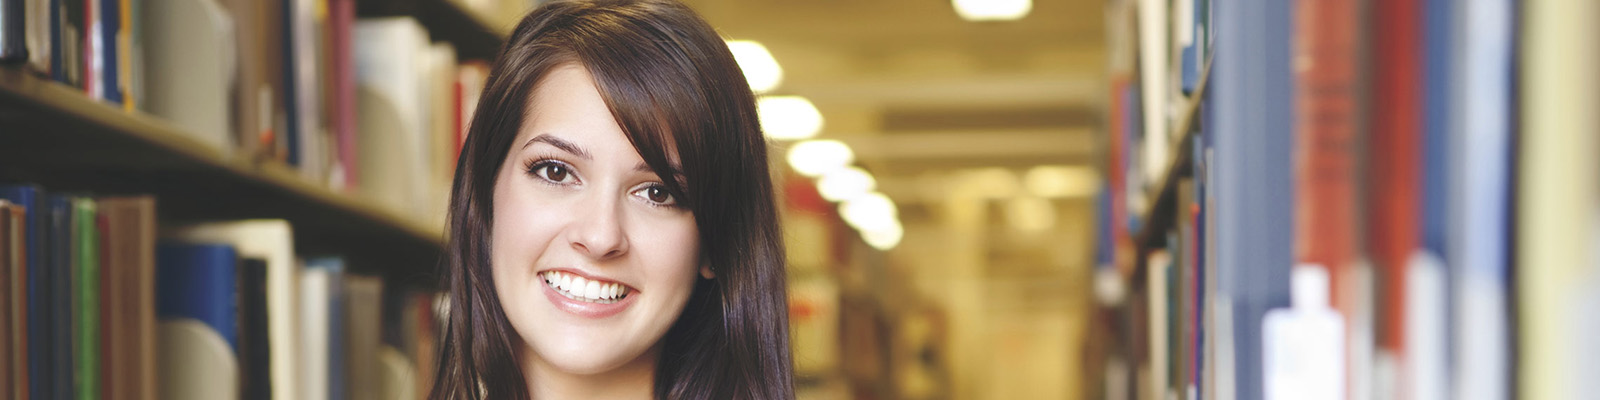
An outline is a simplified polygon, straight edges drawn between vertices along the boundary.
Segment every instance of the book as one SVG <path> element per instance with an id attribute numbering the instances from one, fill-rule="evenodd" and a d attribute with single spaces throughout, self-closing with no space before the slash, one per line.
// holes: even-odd
<path id="1" fill-rule="evenodd" d="M 107 253 L 103 260 L 102 322 L 106 392 L 128 399 L 156 399 L 155 285 L 156 201 L 153 196 L 118 196 L 98 198 L 98 207 L 106 226 L 101 242 Z"/>
<path id="2" fill-rule="evenodd" d="M 149 0 L 143 2 L 137 25 L 140 29 L 143 79 L 149 84 L 142 85 L 142 109 L 175 125 L 196 139 L 225 154 L 231 154 L 238 141 L 234 133 L 238 122 L 232 92 L 240 78 L 237 51 L 237 35 L 241 35 L 232 18 L 216 0 Z"/>
<path id="3" fill-rule="evenodd" d="M 248 400 L 254 399 L 263 400 L 272 398 L 270 355 L 273 351 L 269 338 L 267 274 L 268 264 L 266 259 L 252 258 L 243 258 L 239 264 L 238 278 L 239 340 L 238 356 L 241 374 L 240 381 L 241 399 Z"/>
<path id="4" fill-rule="evenodd" d="M 1293 3 L 1267 0 L 1248 0 L 1213 4 L 1214 44 L 1220 49 L 1251 49 L 1235 53 L 1219 53 L 1207 82 L 1210 105 L 1200 119 L 1210 121 L 1209 143 L 1212 148 L 1208 169 L 1214 177 L 1207 183 L 1215 195 L 1215 234 L 1207 241 L 1216 253 L 1215 266 L 1219 307 L 1230 308 L 1216 323 L 1232 327 L 1218 329 L 1218 333 L 1232 335 L 1218 352 L 1232 354 L 1231 365 L 1220 365 L 1218 379 L 1233 387 L 1219 389 L 1216 398 L 1263 399 L 1261 321 L 1267 310 L 1288 306 L 1294 235 L 1293 137 L 1287 133 L 1294 130 L 1292 47 Z"/>
<path id="5" fill-rule="evenodd" d="M 1462 271 L 1484 280 L 1491 289 L 1466 288 L 1499 296 L 1515 305 L 1513 325 L 1495 324 L 1494 329 L 1515 328 L 1509 337 L 1514 345 L 1495 344 L 1515 350 L 1512 370 L 1502 369 L 1495 386 L 1495 395 L 1531 399 L 1575 399 L 1593 397 L 1600 384 L 1595 378 L 1600 348 L 1592 339 L 1600 324 L 1600 248 L 1600 160 L 1595 149 L 1600 149 L 1600 118 L 1590 111 L 1600 107 L 1600 79 L 1592 72 L 1600 67 L 1600 50 L 1591 38 L 1600 37 L 1600 3 L 1588 1 L 1468 2 L 1462 26 L 1504 33 L 1492 43 L 1476 43 L 1461 50 L 1470 55 L 1477 51 L 1502 53 L 1501 43 L 1522 56 L 1509 70 L 1503 69 L 1504 61 L 1489 64 L 1498 75 L 1478 86 L 1509 89 L 1471 104 L 1500 106 L 1496 114 L 1474 118 L 1509 117 L 1490 126 L 1515 132 L 1513 146 L 1501 147 L 1500 151 L 1514 151 L 1514 164 L 1506 169 L 1516 190 L 1511 204 L 1515 225 L 1497 232 L 1516 232 L 1512 240 L 1515 271 L 1500 269 Z M 1501 15 L 1488 15 L 1494 11 L 1510 11 Z M 1511 281 L 1515 290 L 1503 291 Z"/>
<path id="6" fill-rule="evenodd" d="M 18 184 L 0 185 L 0 198 L 22 207 L 25 215 L 23 226 L 24 231 L 27 319 L 26 326 L 30 344 L 27 349 L 28 353 L 29 398 L 50 398 L 52 365 L 51 328 L 53 327 L 50 272 L 45 247 L 47 239 L 44 229 L 48 220 L 47 205 L 42 189 L 34 185 Z"/>
<path id="7" fill-rule="evenodd" d="M 47 312 L 51 313 L 47 332 L 50 350 L 48 356 L 51 368 L 48 374 L 49 395 L 53 398 L 75 399 L 73 337 L 74 321 L 73 278 L 75 267 L 72 246 L 74 242 L 73 197 L 53 194 L 45 198 L 46 215 L 44 223 L 46 258 L 44 267 L 48 275 L 45 279 L 49 294 Z"/>
<path id="8" fill-rule="evenodd" d="M 73 254 L 71 291 L 73 296 L 72 303 L 73 328 L 71 334 L 73 339 L 72 350 L 74 358 L 74 383 L 76 398 L 83 400 L 99 399 L 101 379 L 100 360 L 101 349 L 100 344 L 100 251 L 97 218 L 98 213 L 95 202 L 89 198 L 73 198 L 72 203 L 72 241 L 71 250 Z"/>
<path id="9" fill-rule="evenodd" d="M 383 290 L 382 279 L 357 275 L 346 275 L 343 280 L 344 332 L 345 336 L 343 340 L 345 361 L 345 398 L 355 400 L 375 400 L 382 387 L 382 369 L 379 351 L 383 343 L 381 335 L 381 298 Z"/>
<path id="10" fill-rule="evenodd" d="M 26 323 L 26 293 L 25 289 L 26 275 L 22 241 L 25 216 L 21 207 L 0 199 L 0 288 L 4 288 L 6 292 L 0 296 L 0 394 L 13 398 L 27 398 L 26 331 L 24 327 Z"/>
<path id="11" fill-rule="evenodd" d="M 364 18 L 355 24 L 353 38 L 358 99 L 359 130 L 357 143 L 361 194 L 380 206 L 402 214 L 421 216 L 441 213 L 443 208 L 433 206 L 433 195 L 444 190 L 432 187 L 433 182 L 430 166 L 431 142 L 425 117 L 428 109 L 423 80 L 425 75 L 427 36 L 420 24 L 410 17 Z M 432 221 L 432 216 L 421 219 Z"/>
<path id="12" fill-rule="evenodd" d="M 286 220 L 244 220 L 237 221 L 194 224 L 168 227 L 162 236 L 192 242 L 225 243 L 231 245 L 241 257 L 265 259 L 267 263 L 267 302 L 270 349 L 300 349 L 301 336 L 298 327 L 298 269 L 295 264 L 293 229 Z M 292 351 L 271 352 L 272 393 L 278 398 L 294 398 L 294 394 L 299 392 L 300 373 L 296 371 L 300 355 Z"/>
<path id="13" fill-rule="evenodd" d="M 1142 128 L 1139 132 L 1143 146 L 1139 159 L 1142 166 L 1144 185 L 1138 186 L 1142 192 L 1152 189 L 1147 185 L 1159 184 L 1169 159 L 1168 151 L 1171 141 L 1168 125 L 1171 88 L 1168 79 L 1169 63 L 1168 0 L 1139 0 L 1137 5 L 1139 37 L 1139 70 L 1141 82 Z"/>
<path id="14" fill-rule="evenodd" d="M 25 14 L 23 26 L 26 31 L 24 38 L 27 48 L 29 69 L 40 75 L 49 76 L 52 70 L 51 57 L 51 0 L 24 0 Z"/>
<path id="15" fill-rule="evenodd" d="M 1514 80 L 1516 31 L 1514 4 L 1507 0 L 1475 1 L 1458 2 L 1456 35 L 1462 39 L 1452 63 L 1458 65 L 1454 79 L 1458 91 L 1454 122 L 1457 142 L 1451 145 L 1460 152 L 1453 155 L 1452 201 L 1448 208 L 1458 225 L 1452 229 L 1449 246 L 1456 273 L 1452 278 L 1454 288 L 1455 371 L 1453 393 L 1459 399 L 1503 399 L 1512 397 L 1512 324 L 1510 304 L 1512 253 L 1511 219 L 1513 166 L 1511 148 L 1516 139 L 1514 126 L 1517 91 Z"/>
<path id="16" fill-rule="evenodd" d="M 353 29 L 356 17 L 355 0 L 327 0 L 327 66 L 329 70 L 325 82 L 328 86 L 328 122 L 332 132 L 335 153 L 333 159 L 334 165 L 330 166 L 330 184 L 336 190 L 350 190 L 359 186 L 358 137 L 357 95 L 353 43 Z"/>
<path id="17" fill-rule="evenodd" d="M 24 62 L 28 60 L 28 49 L 25 37 L 28 33 L 25 25 L 26 15 L 25 0 L 0 0 L 0 63 L 8 64 Z"/>
<path id="18" fill-rule="evenodd" d="M 340 299 L 344 269 L 343 260 L 334 256 L 306 259 L 300 275 L 301 290 L 300 305 L 300 327 L 305 340 L 301 348 L 303 367 L 300 372 L 303 384 L 300 398 L 310 400 L 340 398 L 344 396 L 343 314 Z"/>
<path id="19" fill-rule="evenodd" d="M 234 249 L 229 245 L 162 241 L 157 246 L 157 297 L 159 366 L 160 370 L 159 399 L 225 399 L 239 397 L 239 366 L 237 354 L 238 316 L 236 280 L 238 257 Z"/>

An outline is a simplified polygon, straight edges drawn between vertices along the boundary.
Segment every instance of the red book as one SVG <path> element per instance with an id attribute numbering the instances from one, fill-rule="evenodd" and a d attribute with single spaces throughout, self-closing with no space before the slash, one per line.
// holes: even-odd
<path id="1" fill-rule="evenodd" d="M 1373 3 L 1373 56 L 1370 73 L 1372 78 L 1367 174 L 1367 245 L 1378 281 L 1376 346 L 1381 350 L 1388 350 L 1403 366 L 1406 358 L 1404 339 L 1407 261 L 1420 244 L 1422 141 L 1423 46 L 1421 0 L 1387 0 Z"/>
<path id="2" fill-rule="evenodd" d="M 356 101 L 357 95 L 355 69 L 352 44 L 355 19 L 355 0 L 328 0 L 328 15 L 327 24 L 329 43 L 325 46 L 330 69 L 330 121 L 337 149 L 335 154 L 337 162 L 343 169 L 343 188 L 352 191 L 359 187 L 358 133 Z"/>
<path id="3" fill-rule="evenodd" d="M 1358 64 L 1360 58 L 1358 2 L 1342 0 L 1299 0 L 1295 23 L 1294 49 L 1296 76 L 1295 104 L 1297 115 L 1295 130 L 1296 140 L 1295 260 L 1299 263 L 1320 265 L 1328 269 L 1330 278 L 1330 303 L 1345 319 L 1347 348 L 1354 349 L 1351 340 L 1360 324 L 1355 323 L 1360 315 L 1360 290 L 1355 284 L 1360 249 L 1358 228 L 1360 143 L 1358 133 L 1361 109 Z M 1353 363 L 1346 363 L 1347 382 L 1353 381 L 1361 369 Z"/>

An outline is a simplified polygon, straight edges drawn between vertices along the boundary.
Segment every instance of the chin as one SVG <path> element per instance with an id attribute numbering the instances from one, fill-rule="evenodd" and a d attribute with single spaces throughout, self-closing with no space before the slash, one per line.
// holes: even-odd
<path id="1" fill-rule="evenodd" d="M 650 346 L 640 346 L 622 338 L 604 334 L 569 332 L 577 335 L 564 335 L 552 338 L 538 337 L 524 337 L 536 357 L 555 369 L 568 374 L 579 375 L 596 375 L 616 370 L 638 360 L 650 350 Z M 562 329 L 566 331 L 580 331 L 593 329 Z"/>

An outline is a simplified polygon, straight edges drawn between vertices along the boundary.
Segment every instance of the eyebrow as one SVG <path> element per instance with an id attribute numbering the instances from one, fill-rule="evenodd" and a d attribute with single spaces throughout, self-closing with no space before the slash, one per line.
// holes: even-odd
<path id="1" fill-rule="evenodd" d="M 682 183 L 686 179 L 683 171 L 680 165 L 672 164 L 668 166 L 670 172 L 678 182 Z M 639 162 L 634 169 L 637 172 L 644 172 L 653 173 L 655 172 L 646 162 Z"/>
<path id="2" fill-rule="evenodd" d="M 592 160 L 592 156 L 582 148 L 571 142 L 552 135 L 547 133 L 543 133 L 527 141 L 522 147 L 524 149 L 536 142 L 542 142 L 550 145 L 586 160 Z"/>

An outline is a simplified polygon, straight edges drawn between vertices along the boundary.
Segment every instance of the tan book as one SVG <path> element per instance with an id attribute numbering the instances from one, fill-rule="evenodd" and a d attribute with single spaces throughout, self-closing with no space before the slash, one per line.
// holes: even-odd
<path id="1" fill-rule="evenodd" d="M 106 393 L 115 393 L 130 399 L 156 399 L 155 300 L 155 281 L 156 201 L 151 195 L 99 198 L 99 210 L 107 225 L 107 233 L 101 240 L 107 254 L 102 261 L 103 349 Z"/>

